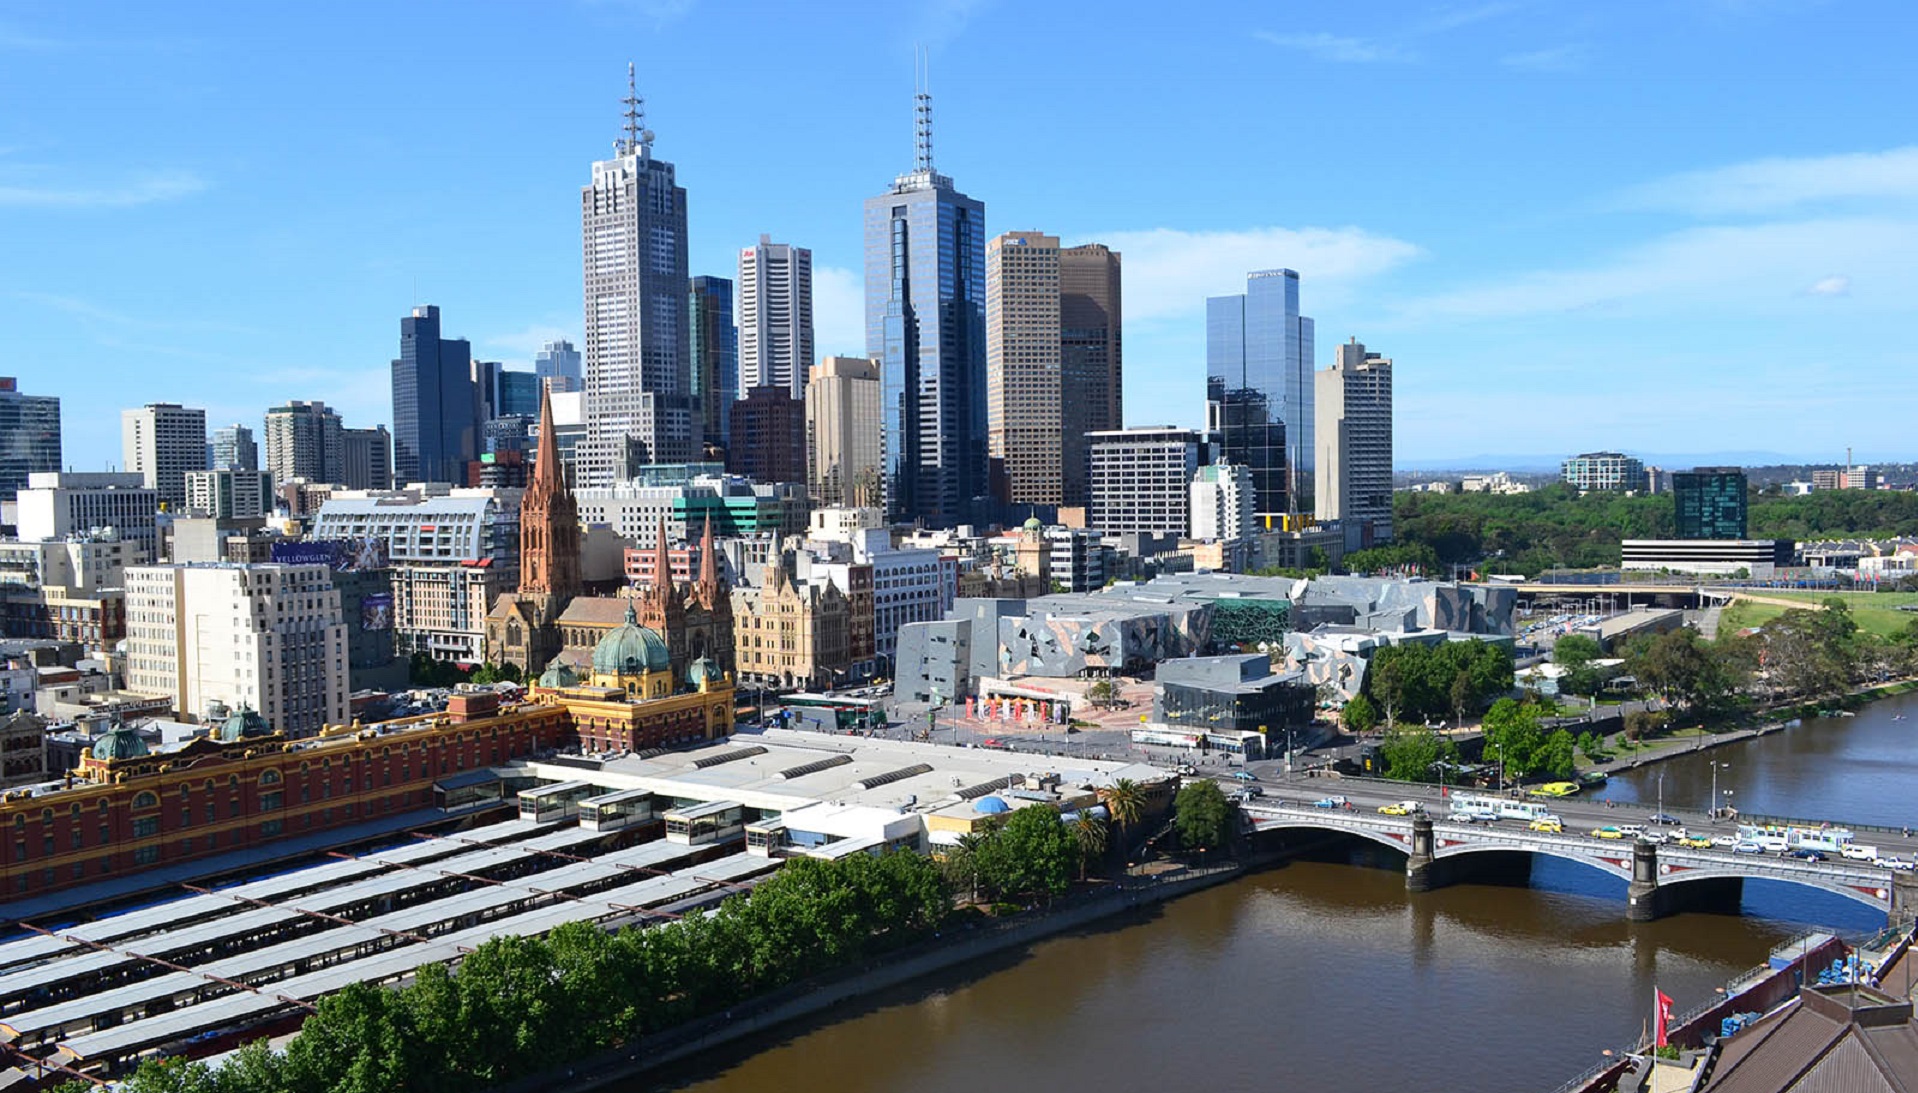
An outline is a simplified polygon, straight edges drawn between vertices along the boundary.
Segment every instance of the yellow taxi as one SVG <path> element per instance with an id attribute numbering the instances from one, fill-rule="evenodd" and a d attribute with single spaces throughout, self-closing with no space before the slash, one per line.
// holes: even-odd
<path id="1" fill-rule="evenodd" d="M 1561 820 L 1555 817 L 1548 816 L 1533 820 L 1529 825 L 1530 830 L 1537 832 L 1558 834 L 1563 832 L 1563 825 Z"/>
<path id="2" fill-rule="evenodd" d="M 1591 837 L 1610 840 L 1619 840 L 1625 838 L 1625 834 L 1619 827 L 1610 825 L 1594 829 L 1591 833 Z"/>
<path id="3" fill-rule="evenodd" d="M 1385 805 L 1378 808 L 1377 812 L 1384 815 L 1399 816 L 1406 816 L 1422 810 L 1422 805 L 1414 801 L 1401 801 Z"/>

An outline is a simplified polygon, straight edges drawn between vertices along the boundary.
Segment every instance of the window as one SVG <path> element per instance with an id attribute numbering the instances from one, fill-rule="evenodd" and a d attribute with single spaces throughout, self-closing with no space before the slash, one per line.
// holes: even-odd
<path id="1" fill-rule="evenodd" d="M 158 816 L 146 816 L 137 818 L 133 821 L 132 828 L 133 837 L 137 839 L 151 837 L 158 834 L 160 821 Z"/>

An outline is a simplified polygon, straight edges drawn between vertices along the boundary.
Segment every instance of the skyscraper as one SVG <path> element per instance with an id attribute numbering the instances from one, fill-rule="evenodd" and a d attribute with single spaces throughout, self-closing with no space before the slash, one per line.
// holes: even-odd
<path id="1" fill-rule="evenodd" d="M 957 524 L 971 516 L 974 502 L 987 493 L 985 378 L 985 204 L 956 191 L 950 178 L 933 170 L 930 95 L 921 92 L 917 97 L 915 169 L 896 178 L 887 192 L 864 202 L 867 354 L 881 360 L 885 449 L 883 475 L 886 509 L 896 519 L 922 518 L 932 526 Z"/>
<path id="2" fill-rule="evenodd" d="M 186 471 L 205 469 L 207 458 L 205 411 L 168 403 L 152 403 L 138 409 L 124 410 L 122 414 L 123 455 L 127 472 L 141 474 L 148 488 L 155 489 L 159 503 L 178 509 L 186 503 L 185 476 Z"/>
<path id="3" fill-rule="evenodd" d="M 268 410 L 265 419 L 267 467 L 276 482 L 285 483 L 297 478 L 316 483 L 345 483 L 343 432 L 339 415 L 322 402 L 293 400 Z"/>
<path id="4" fill-rule="evenodd" d="M 783 386 L 754 387 L 730 408 L 731 434 L 736 442 L 728 451 L 726 467 L 729 472 L 744 476 L 758 483 L 804 483 L 807 477 L 805 403 Z"/>
<path id="5" fill-rule="evenodd" d="M 1321 521 L 1338 520 L 1344 526 L 1346 551 L 1368 549 L 1392 540 L 1393 442 L 1392 363 L 1354 339 L 1338 347 L 1334 366 L 1316 374 L 1316 487 L 1315 516 Z"/>
<path id="6" fill-rule="evenodd" d="M 1227 426 L 1219 437 L 1224 458 L 1252 469 L 1257 497 L 1255 510 L 1261 517 L 1312 511 L 1314 451 L 1314 321 L 1299 314 L 1299 274 L 1286 268 L 1249 273 L 1246 294 L 1207 299 L 1208 402 Z M 1262 427 L 1275 424 L 1282 427 L 1282 438 Z M 1276 441 L 1281 447 L 1276 459 L 1271 447 Z"/>
<path id="7" fill-rule="evenodd" d="M 1001 234 L 987 242 L 986 362 L 987 442 L 996 490 L 1003 500 L 1016 504 L 1062 504 L 1062 415 L 1059 239 L 1034 232 Z"/>
<path id="8" fill-rule="evenodd" d="M 690 294 L 691 347 L 694 394 L 698 402 L 705 446 L 724 448 L 730 446 L 730 408 L 738 394 L 738 332 L 733 320 L 733 283 L 730 279 L 703 275 L 692 278 Z"/>
<path id="9" fill-rule="evenodd" d="M 817 504 L 829 507 L 877 507 L 880 502 L 880 469 L 883 449 L 881 433 L 881 379 L 879 362 L 863 358 L 828 356 L 811 371 L 805 405 L 809 489 Z"/>
<path id="10" fill-rule="evenodd" d="M 1105 534 L 1140 533 L 1185 536 L 1189 530 L 1191 484 L 1200 465 L 1201 437 L 1196 431 L 1167 426 L 1126 429 L 1094 433 L 1089 439 L 1089 503 L 1086 523 Z"/>
<path id="11" fill-rule="evenodd" d="M 571 392 L 581 390 L 583 385 L 581 355 L 569 340 L 562 339 L 546 342 L 535 357 L 535 375 L 546 383 L 541 385 L 555 392 Z"/>
<path id="12" fill-rule="evenodd" d="M 464 482 L 464 464 L 475 456 L 478 408 L 471 372 L 471 346 L 466 340 L 442 339 L 438 306 L 419 306 L 401 320 L 400 357 L 392 362 L 394 474 L 398 482 Z"/>
<path id="13" fill-rule="evenodd" d="M 1062 249 L 1059 256 L 1060 381 L 1062 404 L 1061 439 L 1062 505 L 1088 504 L 1087 466 L 1089 433 L 1122 429 L 1124 423 L 1121 318 L 1121 255 L 1097 243 Z"/>
<path id="14" fill-rule="evenodd" d="M 693 399 L 687 294 L 688 288 L 686 191 L 677 185 L 673 165 L 652 157 L 653 132 L 644 128 L 642 103 L 634 90 L 630 65 L 626 123 L 612 158 L 593 163 L 591 183 L 581 191 L 585 312 L 585 383 L 588 435 L 578 457 L 584 485 L 609 485 L 645 463 L 689 463 L 701 455 L 701 421 Z"/>
<path id="15" fill-rule="evenodd" d="M 393 486 L 392 438 L 384 425 L 363 429 L 345 429 L 341 430 L 343 465 L 340 482 L 350 489 L 388 490 Z"/>
<path id="16" fill-rule="evenodd" d="M 236 423 L 214 430 L 211 436 L 209 461 L 211 469 L 259 470 L 259 451 L 253 430 L 245 425 Z"/>
<path id="17" fill-rule="evenodd" d="M 1672 475 L 1675 518 L 1675 539 L 1737 540 L 1746 539 L 1748 532 L 1748 480 L 1742 469 L 1735 467 L 1700 467 L 1688 472 L 1677 472 Z"/>
<path id="18" fill-rule="evenodd" d="M 15 377 L 0 377 L 0 498 L 12 499 L 17 491 L 28 487 L 28 474 L 59 472 L 62 461 L 62 443 L 60 405 L 58 397 L 27 395 L 19 392 Z"/>
<path id="19" fill-rule="evenodd" d="M 741 394 L 759 385 L 787 387 L 793 398 L 802 398 L 814 355 L 812 292 L 812 257 L 809 249 L 774 243 L 763 233 L 757 245 L 741 249 L 739 260 L 739 387 Z"/>

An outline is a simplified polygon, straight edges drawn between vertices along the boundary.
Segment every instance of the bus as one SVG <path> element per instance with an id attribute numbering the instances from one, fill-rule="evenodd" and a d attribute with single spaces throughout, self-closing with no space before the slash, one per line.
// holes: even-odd
<path id="1" fill-rule="evenodd" d="M 1549 805 L 1544 802 L 1519 800 L 1502 797 L 1456 794 L 1451 799 L 1451 810 L 1454 815 L 1473 814 L 1496 819 L 1513 819 L 1531 822 L 1552 815 Z"/>
<path id="2" fill-rule="evenodd" d="M 797 693 L 779 698 L 778 703 L 786 708 L 790 716 L 780 715 L 782 722 L 790 720 L 794 728 L 830 728 L 834 731 L 852 732 L 885 726 L 884 704 L 878 699 L 811 693 Z"/>

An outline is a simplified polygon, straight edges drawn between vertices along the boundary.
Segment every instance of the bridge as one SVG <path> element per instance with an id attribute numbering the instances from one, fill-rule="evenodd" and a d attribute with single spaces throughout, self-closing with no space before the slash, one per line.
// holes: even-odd
<path id="1" fill-rule="evenodd" d="M 1647 922 L 1677 911 L 1710 907 L 1737 907 L 1744 879 L 1755 878 L 1801 884 L 1866 904 L 1897 924 L 1918 917 L 1918 876 L 1840 857 L 1815 862 L 1769 854 L 1740 854 L 1727 848 L 1697 849 L 1640 840 L 1598 839 L 1573 826 L 1580 818 L 1599 826 L 1643 821 L 1641 814 L 1585 801 L 1568 810 L 1565 801 L 1551 803 L 1566 823 L 1565 833 L 1534 832 L 1521 821 L 1475 824 L 1450 822 L 1445 804 L 1428 792 L 1427 812 L 1404 816 L 1379 814 L 1378 804 L 1417 796 L 1421 787 L 1323 780 L 1297 789 L 1348 796 L 1352 809 L 1314 807 L 1310 792 L 1298 798 L 1257 798 L 1240 804 L 1248 829 L 1255 834 L 1293 830 L 1338 832 L 1364 839 L 1405 855 L 1408 891 L 1425 891 L 1456 883 L 1519 855 L 1543 855 L 1581 863 L 1628 882 L 1628 918 Z M 1707 831 L 1711 820 L 1699 813 L 1697 833 Z M 1890 843 L 1909 842 L 1893 834 Z"/>
<path id="2" fill-rule="evenodd" d="M 1587 583 L 1534 580 L 1503 585 L 1512 588 L 1525 600 L 1549 599 L 1598 600 L 1617 606 L 1651 605 L 1679 608 L 1723 606 L 1739 601 L 1813 610 L 1824 609 L 1817 599 L 1776 595 L 1772 589 L 1692 583 Z"/>

